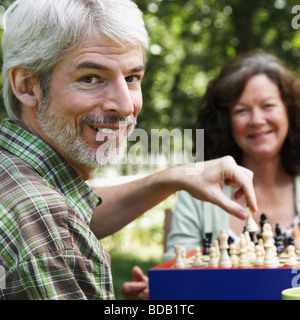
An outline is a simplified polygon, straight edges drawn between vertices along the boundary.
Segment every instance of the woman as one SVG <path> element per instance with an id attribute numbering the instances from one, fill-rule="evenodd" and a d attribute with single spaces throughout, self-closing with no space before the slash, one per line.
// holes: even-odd
<path id="1" fill-rule="evenodd" d="M 216 158 L 226 155 L 230 155 L 234 157 L 237 163 L 253 171 L 254 175 L 254 186 L 260 212 L 255 215 L 255 220 L 259 224 L 260 213 L 265 213 L 275 233 L 275 224 L 279 224 L 283 232 L 290 232 L 294 227 L 299 225 L 300 201 L 300 81 L 284 63 L 275 57 L 260 50 L 256 50 L 238 58 L 224 67 L 218 77 L 210 82 L 204 100 L 204 106 L 198 117 L 198 128 L 205 128 L 205 160 Z M 165 261 L 174 256 L 174 244 L 183 244 L 188 251 L 197 246 L 202 246 L 202 241 L 205 233 L 213 233 L 213 239 L 217 238 L 222 229 L 228 230 L 229 234 L 237 241 L 245 225 L 243 221 L 230 216 L 214 205 L 198 201 L 181 191 L 173 217 L 171 230 L 167 242 L 167 250 L 164 256 Z M 223 191 L 229 196 L 233 196 L 235 187 L 225 186 Z"/>

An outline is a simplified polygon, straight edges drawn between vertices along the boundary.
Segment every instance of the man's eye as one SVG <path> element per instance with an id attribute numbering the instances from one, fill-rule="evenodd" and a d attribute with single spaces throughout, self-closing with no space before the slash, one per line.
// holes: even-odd
<path id="1" fill-rule="evenodd" d="M 91 84 L 98 82 L 98 79 L 96 77 L 92 76 L 86 76 L 88 77 L 84 77 L 82 80 L 84 83 Z"/>
<path id="2" fill-rule="evenodd" d="M 130 76 L 126 78 L 126 81 L 130 83 L 136 82 L 140 80 L 140 77 L 138 76 Z"/>

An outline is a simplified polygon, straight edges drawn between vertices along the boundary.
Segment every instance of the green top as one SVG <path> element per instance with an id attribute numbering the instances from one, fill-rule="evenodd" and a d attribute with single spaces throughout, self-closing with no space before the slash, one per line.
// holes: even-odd
<path id="1" fill-rule="evenodd" d="M 164 256 L 164 260 L 168 260 L 175 257 L 174 245 L 179 244 L 183 245 L 187 251 L 193 250 L 197 246 L 203 247 L 202 243 L 205 233 L 213 233 L 213 240 L 216 240 L 222 230 L 229 230 L 229 214 L 219 207 L 207 202 L 200 201 L 190 196 L 187 192 L 181 191 L 179 195 L 175 210 L 174 210 L 170 232 L 167 239 L 167 247 Z M 295 189 L 295 201 L 296 211 L 299 216 L 300 212 L 300 176 L 297 176 L 294 181 Z M 225 185 L 223 190 L 226 196 L 231 198 L 232 188 Z"/>
<path id="2" fill-rule="evenodd" d="M 58 153 L 42 140 L 16 125 L 9 120 L 5 120 L 0 127 L 0 268 L 5 270 L 5 279 L 0 280 L 0 299 L 114 299 L 114 295 L 110 267 L 110 259 L 89 227 L 94 209 L 101 203 L 101 198 L 94 194 L 85 182 Z"/>

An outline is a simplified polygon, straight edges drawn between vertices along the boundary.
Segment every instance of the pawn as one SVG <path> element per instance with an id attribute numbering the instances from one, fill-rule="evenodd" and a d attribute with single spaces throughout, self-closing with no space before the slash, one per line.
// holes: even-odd
<path id="1" fill-rule="evenodd" d="M 254 233 L 258 231 L 258 227 L 253 217 L 253 213 L 248 207 L 247 209 L 248 215 L 246 229 L 249 233 L 250 235 L 250 233 Z"/>
<path id="2" fill-rule="evenodd" d="M 213 244 L 213 245 L 216 249 L 216 255 L 219 260 L 220 258 L 220 252 L 219 241 L 217 240 L 215 240 Z"/>
<path id="3" fill-rule="evenodd" d="M 274 243 L 273 245 L 272 249 L 273 247 L 274 262 L 274 267 L 278 267 L 280 264 L 279 259 L 277 255 L 277 249 Z"/>
<path id="4" fill-rule="evenodd" d="M 249 264 L 252 265 L 255 263 L 256 259 L 255 246 L 254 242 L 251 241 L 249 245 L 248 246 L 248 256 Z"/>
<path id="5" fill-rule="evenodd" d="M 194 267 L 199 267 L 203 265 L 201 254 L 200 247 L 196 247 L 194 250 L 195 260 L 193 264 Z"/>
<path id="6" fill-rule="evenodd" d="M 184 265 L 184 267 L 188 267 L 188 264 L 186 251 L 185 247 L 182 246 L 181 251 L 182 258 Z"/>
<path id="7" fill-rule="evenodd" d="M 209 250 L 210 259 L 209 262 L 209 267 L 217 268 L 218 267 L 219 259 L 217 257 L 216 253 L 216 249 L 213 245 Z"/>
<path id="8" fill-rule="evenodd" d="M 261 237 L 258 241 L 258 245 L 256 245 L 261 247 L 262 255 L 265 256 L 265 252 L 263 239 Z"/>
<path id="9" fill-rule="evenodd" d="M 231 244 L 230 247 L 230 258 L 232 265 L 232 267 L 238 267 L 239 265 L 239 258 L 238 258 L 235 244 Z"/>
<path id="10" fill-rule="evenodd" d="M 174 247 L 175 255 L 176 255 L 174 267 L 177 268 L 184 268 L 185 266 L 185 265 L 182 254 L 183 248 L 181 245 L 174 245 Z"/>
<path id="11" fill-rule="evenodd" d="M 264 262 L 264 254 L 263 247 L 260 245 L 258 245 L 255 247 L 256 259 L 254 263 L 255 266 L 263 266 Z"/>
<path id="12" fill-rule="evenodd" d="M 288 251 L 288 259 L 286 265 L 289 266 L 293 267 L 294 266 L 298 266 L 298 263 L 296 255 L 295 246 L 291 245 L 289 245 L 287 249 Z"/>
<path id="13" fill-rule="evenodd" d="M 240 246 L 240 253 L 239 266 L 242 267 L 249 267 L 248 256 L 247 246 L 244 234 L 241 235 Z"/>
<path id="14" fill-rule="evenodd" d="M 266 252 L 264 262 L 264 266 L 269 267 L 277 267 L 278 265 L 278 261 L 276 253 L 276 250 L 274 250 L 273 237 L 273 233 L 271 227 L 271 225 L 267 223 L 265 223 L 263 227 L 263 231 L 262 236 L 264 241 L 264 245 L 265 251 Z"/>

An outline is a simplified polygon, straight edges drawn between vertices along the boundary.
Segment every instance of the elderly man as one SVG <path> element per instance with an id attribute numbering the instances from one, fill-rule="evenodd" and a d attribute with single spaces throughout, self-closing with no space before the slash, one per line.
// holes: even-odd
<path id="1" fill-rule="evenodd" d="M 141 81 L 145 71 L 148 37 L 141 13 L 135 4 L 129 0 L 16 0 L 6 13 L 3 37 L 3 91 L 6 108 L 9 118 L 1 124 L 0 133 L 0 264 L 5 270 L 5 287 L 0 289 L 0 298 L 5 299 L 114 299 L 109 255 L 103 249 L 98 240 L 118 230 L 156 204 L 178 190 L 186 190 L 199 199 L 209 201 L 221 206 L 230 213 L 245 219 L 244 208 L 225 197 L 222 191 L 222 184 L 225 180 L 241 186 L 237 197 L 245 195 L 249 206 L 255 211 L 256 201 L 252 184 L 252 174 L 228 158 L 207 162 L 198 175 L 196 165 L 174 167 L 139 181 L 121 186 L 101 189 L 98 196 L 85 183 L 99 166 L 115 163 L 123 149 L 127 136 L 133 129 L 142 106 Z M 194 175 L 186 175 L 187 169 L 194 169 Z"/>

